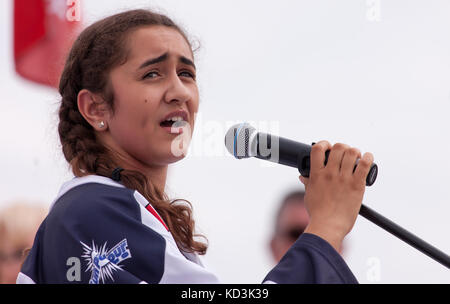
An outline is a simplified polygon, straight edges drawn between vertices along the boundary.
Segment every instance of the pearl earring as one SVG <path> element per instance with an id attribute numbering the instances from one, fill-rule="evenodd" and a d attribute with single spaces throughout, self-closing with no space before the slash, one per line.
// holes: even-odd
<path id="1" fill-rule="evenodd" d="M 106 124 L 102 121 L 100 121 L 99 126 L 101 128 L 103 128 L 105 125 Z"/>

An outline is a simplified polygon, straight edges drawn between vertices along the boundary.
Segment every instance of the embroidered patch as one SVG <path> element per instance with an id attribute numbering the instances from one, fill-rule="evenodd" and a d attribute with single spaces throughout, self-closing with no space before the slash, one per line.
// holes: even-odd
<path id="1" fill-rule="evenodd" d="M 127 239 L 124 239 L 108 251 L 106 247 L 107 242 L 102 246 L 97 246 L 92 240 L 92 247 L 90 247 L 82 242 L 81 243 L 84 251 L 81 257 L 86 259 L 87 266 L 86 272 L 91 270 L 91 277 L 88 284 L 99 284 L 100 282 L 105 283 L 105 280 L 108 278 L 114 281 L 113 274 L 116 271 L 123 271 L 122 267 L 124 266 L 119 264 L 125 260 L 131 258 L 131 253 L 128 248 Z"/>

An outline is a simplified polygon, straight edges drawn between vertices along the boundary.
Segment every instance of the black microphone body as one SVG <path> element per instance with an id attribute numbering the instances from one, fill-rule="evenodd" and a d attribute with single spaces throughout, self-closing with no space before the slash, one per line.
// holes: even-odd
<path id="1" fill-rule="evenodd" d="M 256 135 L 256 153 L 254 157 L 261 159 L 277 162 L 277 163 L 297 168 L 302 176 L 309 177 L 310 169 L 310 155 L 312 146 L 281 137 L 265 133 L 259 132 Z M 373 162 L 366 179 L 366 185 L 370 186 L 375 182 L 378 171 L 378 166 Z M 324 163 L 326 166 L 330 150 L 327 150 L 325 154 L 325 159 Z M 273 148 L 278 148 L 278 153 L 277 157 L 273 157 Z M 355 170 L 358 163 L 357 159 L 354 170 Z"/>

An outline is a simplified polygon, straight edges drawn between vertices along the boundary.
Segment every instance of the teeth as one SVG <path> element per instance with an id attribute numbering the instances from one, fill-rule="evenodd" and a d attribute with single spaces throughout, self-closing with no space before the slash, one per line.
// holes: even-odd
<path id="1" fill-rule="evenodd" d="M 171 121 L 176 122 L 177 121 L 181 121 L 184 119 L 181 117 L 173 117 L 168 119 L 167 120 L 167 121 Z"/>

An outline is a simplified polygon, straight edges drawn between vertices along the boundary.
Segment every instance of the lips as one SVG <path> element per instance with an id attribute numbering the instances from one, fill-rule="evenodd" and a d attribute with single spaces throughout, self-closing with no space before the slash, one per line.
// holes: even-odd
<path id="1" fill-rule="evenodd" d="M 167 121 L 175 121 L 174 118 L 180 118 L 185 121 L 188 121 L 189 116 L 187 112 L 183 110 L 176 110 L 178 111 L 174 111 L 168 114 L 161 120 L 160 124 L 161 124 Z"/>
<path id="2" fill-rule="evenodd" d="M 166 115 L 162 121 L 160 122 L 160 126 L 168 132 L 172 134 L 181 134 L 183 131 L 183 126 L 187 124 L 189 116 L 187 112 L 182 110 L 178 110 L 170 113 Z"/>

